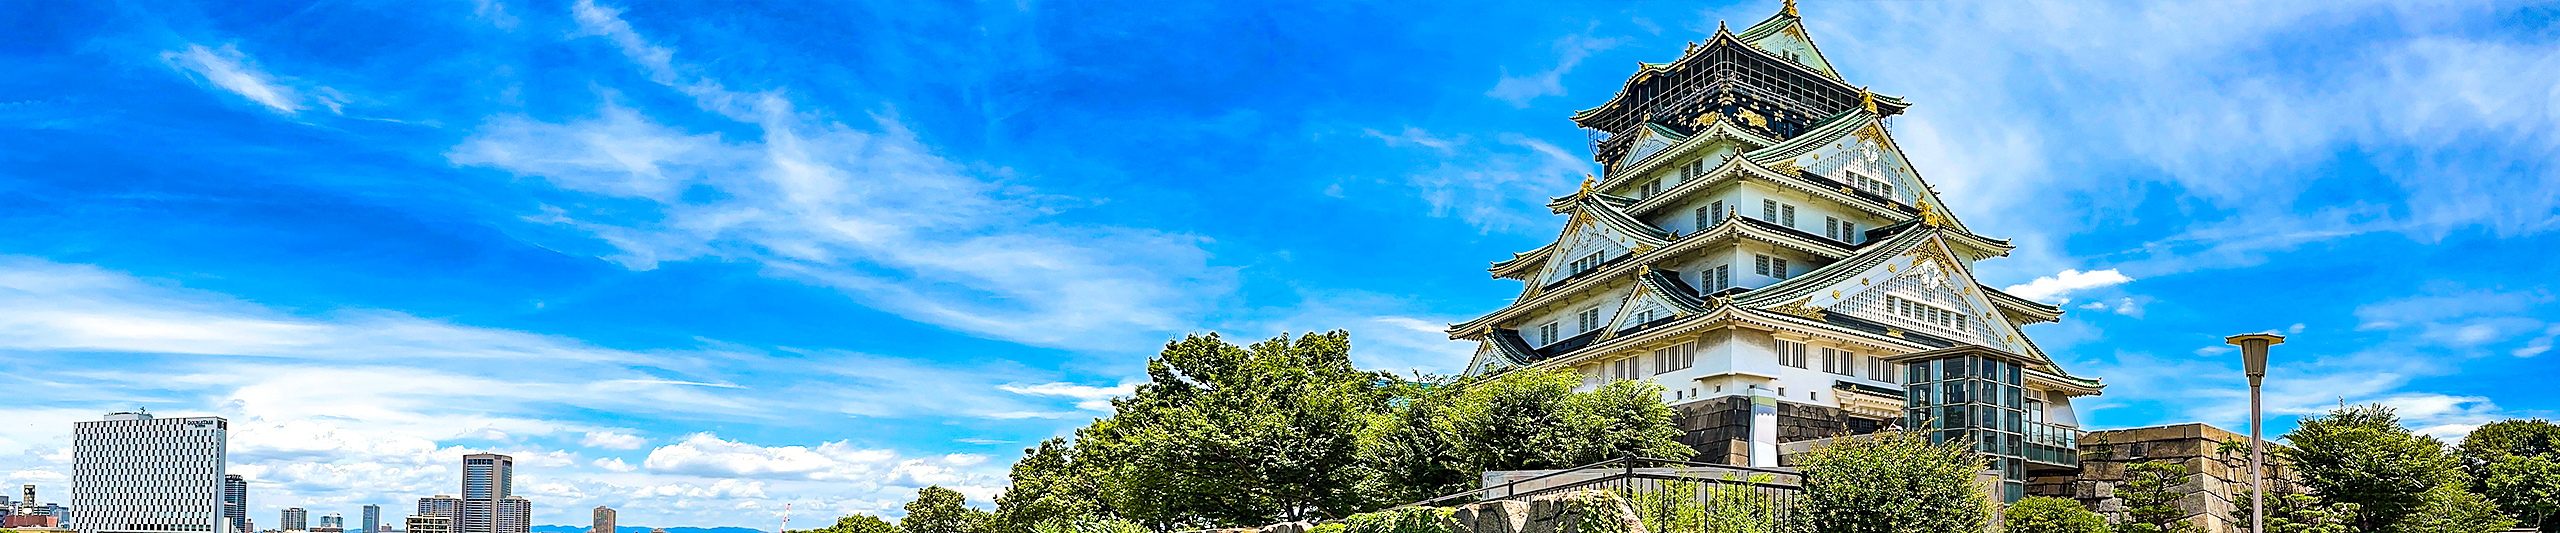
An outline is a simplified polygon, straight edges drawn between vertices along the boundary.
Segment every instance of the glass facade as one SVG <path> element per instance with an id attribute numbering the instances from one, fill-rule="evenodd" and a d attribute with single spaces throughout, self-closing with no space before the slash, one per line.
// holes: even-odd
<path id="1" fill-rule="evenodd" d="M 1905 366 L 1907 389 L 1907 427 L 1926 433 L 1934 443 L 1965 442 L 1987 458 L 1991 468 L 1999 473 L 2004 500 L 2014 502 L 2024 497 L 2028 432 L 2022 367 L 2001 359 L 1976 355 L 1952 355 L 1947 357 L 1907 362 Z"/>

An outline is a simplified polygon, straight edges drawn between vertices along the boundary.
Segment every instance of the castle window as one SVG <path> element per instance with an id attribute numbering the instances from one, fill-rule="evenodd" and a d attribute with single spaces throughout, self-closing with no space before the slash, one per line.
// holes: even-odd
<path id="1" fill-rule="evenodd" d="M 1783 205 L 1781 211 L 1781 224 L 1788 227 L 1794 228 L 1796 206 L 1790 205 Z"/>
<path id="2" fill-rule="evenodd" d="M 1712 218 L 1718 220 L 1725 218 L 1725 213 L 1724 202 L 1719 200 L 1711 203 L 1710 210 Z"/>
<path id="3" fill-rule="evenodd" d="M 1825 217 L 1825 236 L 1834 240 L 1846 240 L 1839 234 L 1840 220 L 1835 217 Z"/>
<path id="4" fill-rule="evenodd" d="M 1538 342 L 1540 346 L 1554 343 L 1557 339 L 1559 328 L 1559 324 L 1555 322 L 1550 322 L 1539 326 L 1538 333 Z"/>
<path id="5" fill-rule="evenodd" d="M 1933 305 L 1919 302 L 1897 296 L 1887 295 L 1887 306 L 1894 314 L 1903 318 L 1948 329 L 1961 331 L 1967 328 L 1967 317 L 1960 313 Z"/>
<path id="6" fill-rule="evenodd" d="M 1855 243 L 1860 241 L 1854 222 L 1848 221 L 1841 221 L 1840 228 L 1841 237 L 1839 238 L 1842 242 Z"/>
<path id="7" fill-rule="evenodd" d="M 1781 340 L 1776 342 L 1777 353 L 1781 365 L 1797 368 L 1808 368 L 1806 344 Z"/>
<path id="8" fill-rule="evenodd" d="M 1652 351 L 1656 361 L 1655 373 L 1658 374 L 1687 369 L 1693 366 L 1695 345 L 1691 343 L 1683 343 Z"/>
<path id="9" fill-rule="evenodd" d="M 1709 207 L 1699 207 L 1694 212 L 1694 229 L 1692 233 L 1703 231 L 1713 226 L 1715 218 L 1711 216 L 1711 212 Z"/>
<path id="10" fill-rule="evenodd" d="M 1602 326 L 1598 307 L 1593 307 L 1584 310 L 1578 314 L 1579 331 L 1584 332 L 1590 331 L 1598 328 Z"/>
<path id="11" fill-rule="evenodd" d="M 1763 220 L 1774 222 L 1778 221 L 1778 201 L 1764 199 L 1763 204 Z"/>
<path id="12" fill-rule="evenodd" d="M 1595 268 L 1603 262 L 1603 252 L 1594 252 L 1584 257 L 1576 260 L 1570 263 L 1569 268 L 1569 275 L 1578 274 Z"/>

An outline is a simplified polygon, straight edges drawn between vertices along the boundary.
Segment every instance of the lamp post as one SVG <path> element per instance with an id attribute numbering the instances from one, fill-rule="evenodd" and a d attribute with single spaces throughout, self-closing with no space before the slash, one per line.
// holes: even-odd
<path id="1" fill-rule="evenodd" d="M 2284 336 L 2266 333 L 2233 335 L 2226 338 L 2226 343 L 2241 347 L 2244 363 L 2244 370 L 2249 381 L 2250 395 L 2250 431 L 2252 498 L 2252 533 L 2264 533 L 2263 460 L 2261 429 L 2261 390 L 2268 359 L 2268 346 L 2284 342 Z"/>

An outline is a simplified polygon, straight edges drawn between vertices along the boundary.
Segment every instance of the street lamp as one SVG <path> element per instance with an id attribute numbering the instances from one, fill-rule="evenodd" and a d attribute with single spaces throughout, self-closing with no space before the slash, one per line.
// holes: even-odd
<path id="1" fill-rule="evenodd" d="M 2261 388 L 2266 372 L 2269 346 L 2283 343 L 2284 336 L 2267 333 L 2258 333 L 2230 336 L 2225 339 L 2228 344 L 2240 346 L 2244 361 L 2244 370 L 2249 380 L 2251 412 L 2250 432 L 2252 493 L 2252 533 L 2264 533 L 2263 460 L 2261 429 Z"/>

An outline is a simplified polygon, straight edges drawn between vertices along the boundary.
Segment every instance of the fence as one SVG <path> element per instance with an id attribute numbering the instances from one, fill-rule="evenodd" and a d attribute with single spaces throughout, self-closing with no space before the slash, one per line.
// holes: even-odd
<path id="1" fill-rule="evenodd" d="M 1529 476 L 1496 484 L 1490 475 L 1483 487 L 1398 507 L 1449 506 L 1486 501 L 1523 501 L 1540 496 L 1595 489 L 1611 491 L 1626 497 L 1651 528 L 1669 532 L 1720 532 L 1769 531 L 1786 522 L 1801 492 L 1801 474 L 1792 470 L 1760 468 L 1649 458 L 1627 457 L 1551 472 L 1513 472 Z"/>

